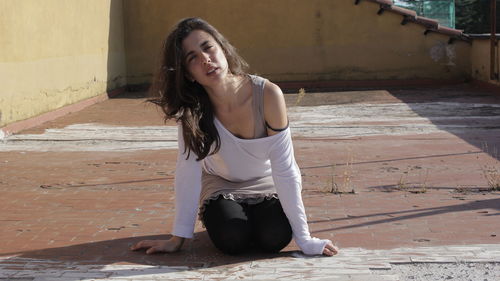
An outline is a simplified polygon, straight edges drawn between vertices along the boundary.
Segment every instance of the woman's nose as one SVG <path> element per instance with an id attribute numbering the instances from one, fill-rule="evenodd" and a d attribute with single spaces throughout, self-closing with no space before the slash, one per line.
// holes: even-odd
<path id="1" fill-rule="evenodd" d="M 202 61 L 203 64 L 206 64 L 211 62 L 210 56 L 207 54 L 203 54 L 202 57 L 203 58 Z"/>

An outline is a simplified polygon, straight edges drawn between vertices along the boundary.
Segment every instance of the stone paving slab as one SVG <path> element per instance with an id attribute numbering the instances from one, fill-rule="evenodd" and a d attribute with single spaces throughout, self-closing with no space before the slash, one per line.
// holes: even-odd
<path id="1" fill-rule="evenodd" d="M 387 104 L 373 103 L 309 106 L 291 106 L 288 112 L 291 130 L 294 138 L 321 139 L 329 138 L 342 139 L 348 139 L 357 137 L 378 136 L 422 135 L 445 131 L 456 134 L 497 133 L 500 129 L 500 105 L 487 103 L 430 102 L 408 103 L 391 103 Z M 0 147 L 0 151 L 120 151 L 177 149 L 177 128 L 173 126 L 113 126 L 96 123 L 86 123 L 84 124 L 72 124 L 62 128 L 48 128 L 41 134 L 18 134 L 3 138 L 3 143 Z"/>
<path id="2" fill-rule="evenodd" d="M 291 252 L 286 256 L 221 266 L 211 266 L 197 267 L 129 264 L 85 265 L 75 262 L 60 262 L 52 260 L 30 259 L 15 257 L 1 257 L 0 262 L 0 278 L 7 279 L 30 278 L 34 280 L 169 280 L 271 280 L 275 279 L 290 280 L 352 280 L 401 280 L 399 275 L 391 274 L 391 270 L 394 265 L 417 263 L 454 263 L 477 262 L 500 263 L 500 244 L 480 244 L 465 246 L 447 246 L 404 248 L 398 248 L 387 250 L 369 250 L 357 248 L 344 248 L 340 254 L 334 257 L 315 257 L 305 256 L 298 252 Z M 492 277 L 500 272 L 491 272 Z M 17 268 L 13 268 L 13 264 L 17 264 Z"/>

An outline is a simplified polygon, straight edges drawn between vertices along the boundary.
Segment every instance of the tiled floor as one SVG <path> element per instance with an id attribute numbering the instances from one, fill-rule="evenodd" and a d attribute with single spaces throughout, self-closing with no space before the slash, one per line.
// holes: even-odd
<path id="1" fill-rule="evenodd" d="M 312 235 L 332 239 L 342 250 L 341 255 L 330 258 L 305 258 L 300 256 L 293 242 L 280 255 L 268 256 L 253 252 L 237 257 L 223 256 L 213 247 L 204 229 L 198 223 L 194 239 L 185 244 L 182 251 L 176 254 L 147 256 L 140 252 L 130 252 L 127 246 L 142 239 L 167 237 L 173 218 L 173 182 L 176 152 L 174 123 L 163 124 L 160 114 L 135 93 L 112 99 L 9 138 L 0 143 L 0 191 L 3 199 L 0 205 L 0 279 L 27 280 L 69 280 L 111 278 L 115 280 L 156 279 L 284 279 L 397 280 L 395 276 L 373 274 L 369 268 L 386 267 L 398 262 L 455 261 L 500 262 L 500 191 L 491 191 L 487 178 L 500 174 L 500 117 L 500 97 L 464 84 L 445 88 L 307 94 L 295 107 L 296 95 L 287 95 L 296 156 L 303 175 L 303 194 Z M 345 191 L 337 195 L 333 190 Z"/>

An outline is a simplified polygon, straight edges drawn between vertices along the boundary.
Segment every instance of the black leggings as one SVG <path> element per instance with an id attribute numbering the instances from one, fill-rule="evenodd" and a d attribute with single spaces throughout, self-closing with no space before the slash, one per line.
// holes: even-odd
<path id="1" fill-rule="evenodd" d="M 292 231 L 288 220 L 282 209 L 281 205 L 278 199 L 265 200 L 261 203 L 255 204 L 238 203 L 220 196 L 215 200 L 210 201 L 203 214 L 203 220 L 209 236 L 216 247 L 223 252 L 230 255 L 236 255 L 245 252 L 250 246 L 254 246 L 258 247 L 265 252 L 277 253 L 289 244 L 292 238 Z"/>

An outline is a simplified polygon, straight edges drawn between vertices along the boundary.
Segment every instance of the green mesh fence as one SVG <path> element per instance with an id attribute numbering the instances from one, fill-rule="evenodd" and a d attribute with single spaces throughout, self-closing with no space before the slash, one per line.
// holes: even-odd
<path id="1" fill-rule="evenodd" d="M 419 16 L 421 16 L 438 20 L 441 25 L 453 28 L 455 28 L 455 0 L 395 0 L 394 3 L 395 5 L 416 11 Z"/>

